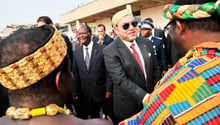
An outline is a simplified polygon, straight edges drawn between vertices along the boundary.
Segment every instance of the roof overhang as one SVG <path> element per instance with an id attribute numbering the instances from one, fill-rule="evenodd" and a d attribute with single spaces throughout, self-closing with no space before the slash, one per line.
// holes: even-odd
<path id="1" fill-rule="evenodd" d="M 101 19 L 111 17 L 118 11 L 124 9 L 127 4 L 131 5 L 132 9 L 133 12 L 142 10 L 143 9 L 151 8 L 154 7 L 166 4 L 172 3 L 175 1 L 173 0 L 96 0 L 92 2 L 75 9 L 69 12 L 62 14 L 61 17 L 62 23 L 67 24 L 75 23 L 76 20 L 79 20 L 80 23 L 90 22 L 94 22 Z"/>

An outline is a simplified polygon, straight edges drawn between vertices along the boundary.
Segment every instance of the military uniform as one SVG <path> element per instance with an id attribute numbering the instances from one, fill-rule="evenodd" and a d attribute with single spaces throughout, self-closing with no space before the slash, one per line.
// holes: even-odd
<path id="1" fill-rule="evenodd" d="M 162 38 L 154 36 L 152 36 L 148 39 L 151 41 L 152 48 L 153 46 L 154 54 L 157 58 L 158 64 L 160 68 L 161 74 L 162 72 L 163 71 L 167 71 L 168 69 L 166 59 L 166 51 L 164 43 L 162 39 Z"/>

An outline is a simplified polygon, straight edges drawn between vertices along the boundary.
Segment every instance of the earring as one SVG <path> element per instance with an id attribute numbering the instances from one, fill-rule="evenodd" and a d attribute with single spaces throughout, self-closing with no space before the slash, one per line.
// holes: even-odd
<path id="1" fill-rule="evenodd" d="M 57 88 L 60 92 L 60 85 L 58 84 L 62 84 L 61 76 L 62 72 L 63 71 L 59 71 L 56 76 L 56 82 L 55 80 Z"/>

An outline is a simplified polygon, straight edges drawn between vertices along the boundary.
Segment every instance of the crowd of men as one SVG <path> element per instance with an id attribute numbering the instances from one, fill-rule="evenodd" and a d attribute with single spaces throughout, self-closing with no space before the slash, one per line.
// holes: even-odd
<path id="1" fill-rule="evenodd" d="M 111 36 L 106 33 L 105 25 L 100 24 L 96 27 L 97 35 L 93 35 L 90 27 L 82 24 L 76 32 L 77 43 L 71 43 L 66 35 L 60 33 L 54 28 L 52 20 L 46 16 L 39 17 L 37 21 L 37 27 L 29 29 L 20 29 L 0 42 L 0 69 L 1 115 L 0 122 L 2 125 L 51 124 L 57 125 L 62 124 L 85 124 L 105 125 L 116 124 L 125 125 L 160 124 L 220 124 L 220 36 L 220 0 L 193 0 L 189 1 L 181 0 L 176 0 L 174 4 L 166 7 L 164 11 L 164 17 L 171 20 L 163 30 L 155 28 L 155 25 L 152 19 L 148 17 L 140 22 L 136 21 L 131 11 L 127 9 L 122 10 L 114 14 L 112 18 L 112 26 L 114 34 Z M 8 98 L 6 89 L 8 89 Z"/>
<path id="2" fill-rule="evenodd" d="M 73 60 L 73 71 L 75 76 L 75 80 L 73 84 L 75 88 L 74 91 L 74 98 L 76 111 L 79 117 L 84 118 L 96 118 L 100 117 L 100 110 L 101 108 L 105 116 L 109 116 L 115 124 L 130 116 L 138 111 L 142 108 L 142 103 L 143 96 L 147 93 L 151 93 L 157 81 L 165 74 L 168 69 L 166 54 L 167 52 L 165 45 L 166 38 L 163 30 L 155 29 L 151 18 L 148 18 L 141 22 L 141 26 L 140 29 L 132 14 L 129 10 L 125 9 L 115 14 L 112 19 L 113 29 L 117 36 L 116 38 L 113 38 L 107 34 L 105 26 L 102 24 L 97 25 L 97 35 L 91 35 L 93 34 L 89 26 L 83 25 L 76 31 L 77 43 L 74 43 Z M 153 31 L 157 31 L 157 34 L 162 34 L 163 38 L 156 36 Z M 122 25 L 120 30 L 119 24 L 122 19 Z M 130 43 L 134 43 L 134 48 L 131 47 Z M 123 17 L 130 16 L 128 19 Z M 120 50 L 117 50 L 119 46 Z M 137 54 L 138 58 L 135 58 Z"/>

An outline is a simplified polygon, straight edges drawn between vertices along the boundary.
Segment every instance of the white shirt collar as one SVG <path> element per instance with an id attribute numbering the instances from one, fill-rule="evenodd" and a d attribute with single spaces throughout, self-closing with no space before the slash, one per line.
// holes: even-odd
<path id="1" fill-rule="evenodd" d="M 86 46 L 88 48 L 89 58 L 91 57 L 92 53 L 92 48 L 94 43 L 92 42 L 94 41 L 91 41 L 88 46 L 83 45 L 83 55 L 85 60 L 86 52 Z"/>
<path id="2" fill-rule="evenodd" d="M 88 46 L 83 45 L 83 49 L 85 49 L 87 46 L 88 49 L 92 49 L 93 45 L 93 41 L 89 41 L 91 42 L 88 44 Z"/>
<path id="3" fill-rule="evenodd" d="M 137 45 L 136 41 L 134 39 L 133 42 L 129 42 L 124 40 L 122 40 L 125 45 L 130 49 L 130 46 L 133 44 Z"/>
<path id="4" fill-rule="evenodd" d="M 152 39 L 152 35 L 151 34 L 148 38 L 150 41 Z"/>

